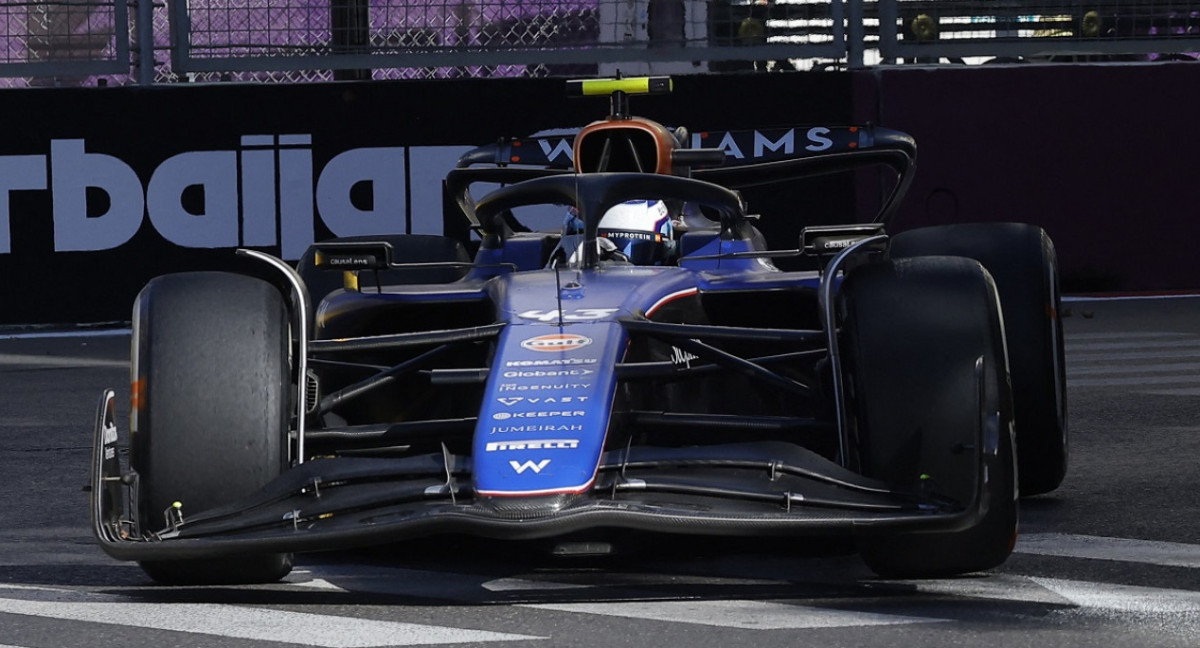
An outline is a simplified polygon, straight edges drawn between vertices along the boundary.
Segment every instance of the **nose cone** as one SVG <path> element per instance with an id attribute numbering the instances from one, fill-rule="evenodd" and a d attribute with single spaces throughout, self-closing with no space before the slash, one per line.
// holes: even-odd
<path id="1" fill-rule="evenodd" d="M 531 514 L 535 511 L 554 512 L 569 500 L 563 496 L 585 492 L 593 484 L 607 434 L 616 382 L 614 367 L 624 353 L 627 338 L 621 324 L 612 321 L 555 325 L 536 323 L 514 323 L 501 333 L 490 372 L 473 442 L 475 491 L 498 511 Z"/>

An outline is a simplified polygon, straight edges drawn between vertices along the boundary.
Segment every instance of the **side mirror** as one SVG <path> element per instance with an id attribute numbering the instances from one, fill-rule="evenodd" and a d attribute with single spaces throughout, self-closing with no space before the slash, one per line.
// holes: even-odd
<path id="1" fill-rule="evenodd" d="M 807 256 L 819 257 L 832 256 L 861 240 L 880 235 L 884 233 L 884 226 L 880 223 L 864 224 L 811 226 L 803 229 L 800 236 L 800 249 Z"/>
<path id="2" fill-rule="evenodd" d="M 379 241 L 355 241 L 353 242 L 339 242 L 319 243 L 315 245 L 314 265 L 317 269 L 340 271 L 383 270 L 392 266 L 392 247 L 390 243 Z"/>

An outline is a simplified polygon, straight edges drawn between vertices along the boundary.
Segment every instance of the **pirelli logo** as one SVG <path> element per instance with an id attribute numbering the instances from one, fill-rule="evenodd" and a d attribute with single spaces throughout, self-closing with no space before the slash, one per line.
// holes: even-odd
<path id="1" fill-rule="evenodd" d="M 579 440 L 571 439 L 545 439 L 541 440 L 521 440 L 493 442 L 487 443 L 485 448 L 487 452 L 521 450 L 550 449 L 576 449 L 579 445 Z"/>

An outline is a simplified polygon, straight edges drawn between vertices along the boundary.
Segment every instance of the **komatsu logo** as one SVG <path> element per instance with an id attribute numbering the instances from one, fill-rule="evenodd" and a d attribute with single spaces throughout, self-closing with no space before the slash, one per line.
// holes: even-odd
<path id="1" fill-rule="evenodd" d="M 50 190 L 55 252 L 108 250 L 122 246 L 136 235 L 146 219 L 163 239 L 185 248 L 280 247 L 283 258 L 297 259 L 314 240 L 314 213 L 337 236 L 405 230 L 405 147 L 356 148 L 338 153 L 320 169 L 314 169 L 311 134 L 241 135 L 238 148 L 181 152 L 163 160 L 146 176 L 115 156 L 88 150 L 84 139 L 52 139 L 48 154 L 0 156 L 0 254 L 11 253 L 10 196 L 13 191 Z"/>
<path id="2" fill-rule="evenodd" d="M 551 359 L 529 360 L 506 361 L 504 366 L 511 367 L 527 367 L 550 366 L 581 365 L 586 365 L 597 364 L 598 360 L 594 358 L 549 358 Z"/>

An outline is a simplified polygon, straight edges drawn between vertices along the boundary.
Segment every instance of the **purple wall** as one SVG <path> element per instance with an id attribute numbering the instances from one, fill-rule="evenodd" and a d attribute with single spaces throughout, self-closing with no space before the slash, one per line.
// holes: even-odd
<path id="1" fill-rule="evenodd" d="M 911 190 L 895 222 L 897 229 L 961 221 L 1028 221 L 1043 226 L 1056 242 L 1067 291 L 1200 289 L 1200 166 L 1194 157 L 1200 149 L 1200 63 L 1163 63 L 1159 64 L 1035 66 L 1030 65 L 939 68 L 890 68 L 860 72 L 854 83 L 856 117 L 913 133 L 919 145 L 918 170 Z"/>

